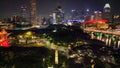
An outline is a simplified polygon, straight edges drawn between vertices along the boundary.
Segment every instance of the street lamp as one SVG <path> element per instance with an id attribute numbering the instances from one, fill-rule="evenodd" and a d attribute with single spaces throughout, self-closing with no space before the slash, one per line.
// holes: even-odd
<path id="1" fill-rule="evenodd" d="M 45 58 L 43 58 L 43 68 L 45 68 Z"/>

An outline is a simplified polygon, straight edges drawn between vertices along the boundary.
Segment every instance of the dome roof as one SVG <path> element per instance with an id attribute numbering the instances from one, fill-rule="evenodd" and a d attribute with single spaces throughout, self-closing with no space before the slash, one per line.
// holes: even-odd
<path id="1" fill-rule="evenodd" d="M 108 3 L 106 3 L 104 7 L 105 8 L 110 8 L 110 4 Z"/>

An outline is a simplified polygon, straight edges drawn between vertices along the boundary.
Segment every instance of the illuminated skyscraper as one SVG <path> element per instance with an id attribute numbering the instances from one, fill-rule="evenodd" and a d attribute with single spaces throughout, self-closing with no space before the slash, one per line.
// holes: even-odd
<path id="1" fill-rule="evenodd" d="M 95 11 L 94 14 L 95 20 L 102 20 L 102 12 L 100 11 Z"/>
<path id="2" fill-rule="evenodd" d="M 38 24 L 37 23 L 37 14 L 36 7 L 37 9 L 36 4 L 36 0 L 30 0 L 30 11 L 31 9 L 30 14 L 30 19 L 31 17 L 30 21 L 31 19 L 31 24 L 34 25 Z"/>
<path id="3" fill-rule="evenodd" d="M 27 7 L 24 3 L 22 6 L 21 4 L 21 19 L 19 19 L 23 22 L 26 22 L 27 16 Z"/>
<path id="4" fill-rule="evenodd" d="M 56 10 L 55 14 L 56 12 L 56 22 L 59 24 L 63 22 L 64 20 L 64 13 L 61 6 L 57 6 Z"/>
<path id="5" fill-rule="evenodd" d="M 106 3 L 103 10 L 103 19 L 105 19 L 109 21 L 110 23 L 112 18 L 111 12 L 111 8 L 109 3 Z"/>
<path id="6" fill-rule="evenodd" d="M 25 5 L 21 5 L 21 15 L 24 19 L 27 15 L 27 6 Z"/>
<path id="7" fill-rule="evenodd" d="M 109 3 L 106 3 L 104 7 L 104 12 L 111 12 L 111 8 Z"/>

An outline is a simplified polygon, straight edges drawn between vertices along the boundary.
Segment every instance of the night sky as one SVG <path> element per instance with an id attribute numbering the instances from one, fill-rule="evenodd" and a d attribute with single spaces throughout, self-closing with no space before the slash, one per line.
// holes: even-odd
<path id="1" fill-rule="evenodd" d="M 114 13 L 120 13 L 120 9 L 119 4 L 120 4 L 120 0 L 37 0 L 37 15 L 44 16 L 46 16 L 55 11 L 56 6 L 59 4 L 61 4 L 62 7 L 65 13 L 69 13 L 71 11 L 69 10 L 75 9 L 80 10 L 84 10 L 88 8 L 89 9 L 92 11 L 97 10 L 101 10 L 101 12 L 105 4 L 106 3 L 110 3 L 112 10 Z M 19 15 L 20 13 L 20 7 L 22 4 L 26 4 L 28 8 L 28 12 L 29 12 L 30 0 L 0 0 L 1 1 L 0 4 L 0 16 L 4 16 Z"/>

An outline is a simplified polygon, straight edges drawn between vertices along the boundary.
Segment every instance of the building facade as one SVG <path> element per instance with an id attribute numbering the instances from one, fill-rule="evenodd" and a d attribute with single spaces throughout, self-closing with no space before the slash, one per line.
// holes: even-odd
<path id="1" fill-rule="evenodd" d="M 103 19 L 105 19 L 109 21 L 110 23 L 112 21 L 112 17 L 110 4 L 108 3 L 106 3 L 103 10 Z"/>

